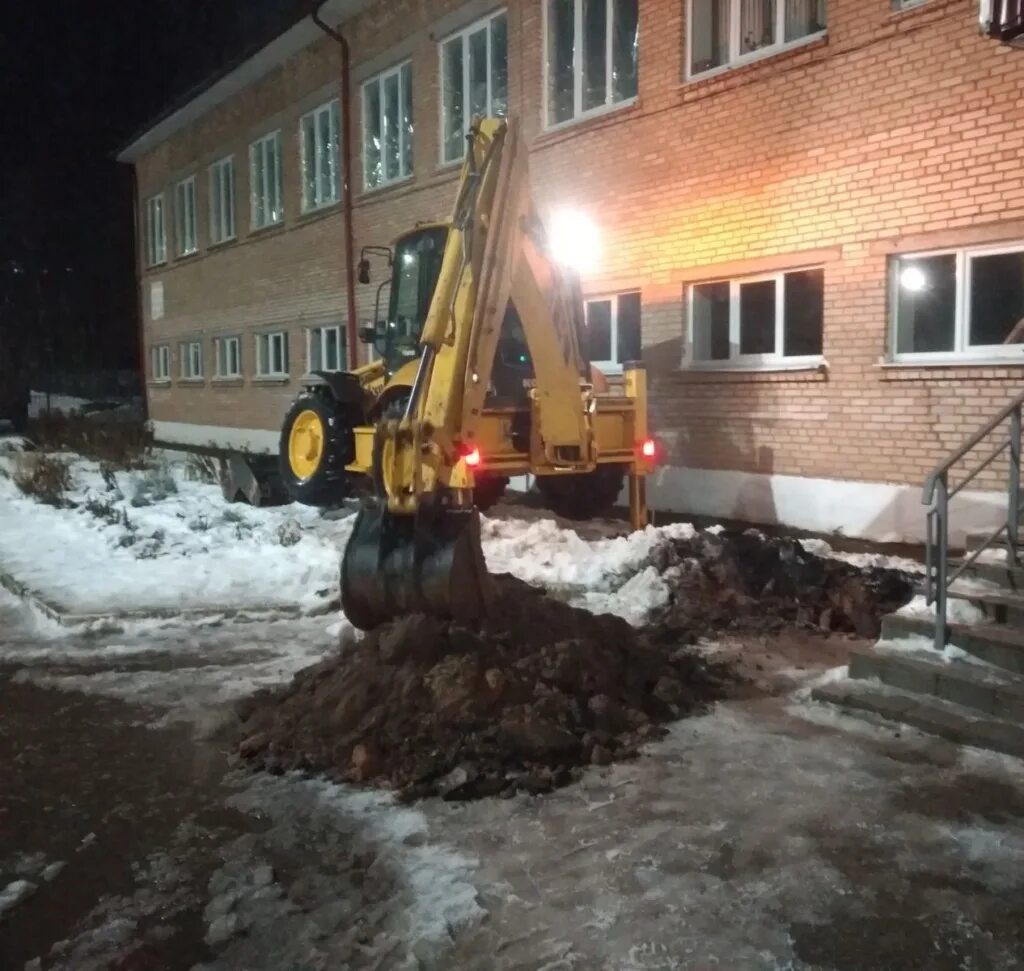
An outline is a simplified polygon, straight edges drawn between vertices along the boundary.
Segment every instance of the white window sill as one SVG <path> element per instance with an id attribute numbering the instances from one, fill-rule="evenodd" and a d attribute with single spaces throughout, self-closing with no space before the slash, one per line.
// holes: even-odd
<path id="1" fill-rule="evenodd" d="M 741 56 L 725 64 L 696 73 L 687 73 L 687 82 L 694 83 L 725 74 L 732 70 L 738 69 L 756 62 L 803 47 L 826 38 L 828 34 L 827 30 L 808 35 L 796 40 L 759 49 L 755 51 Z"/>
<path id="2" fill-rule="evenodd" d="M 212 383 L 224 385 L 239 385 L 243 383 L 243 377 L 240 373 L 236 375 L 217 375 L 212 378 Z"/>
<path id="3" fill-rule="evenodd" d="M 340 201 L 340 197 L 335 199 L 325 200 L 317 204 L 303 205 L 300 215 L 304 217 L 311 216 L 321 213 L 339 205 Z M 276 223 L 270 225 L 279 225 L 283 220 Z M 269 226 L 264 228 L 270 228 Z"/>
<path id="4" fill-rule="evenodd" d="M 633 97 L 594 108 L 566 120 L 551 124 L 546 124 L 543 131 L 544 135 L 557 133 L 592 120 L 603 117 L 628 108 L 636 104 L 638 100 L 637 95 Z"/>
<path id="5" fill-rule="evenodd" d="M 172 383 L 170 377 L 165 378 L 154 378 L 150 379 L 149 384 L 153 386 L 164 387 L 169 387 Z"/>
<path id="6" fill-rule="evenodd" d="M 250 235 L 254 235 L 266 232 L 280 227 L 284 225 L 284 217 L 259 225 L 251 225 L 250 230 Z"/>
<path id="7" fill-rule="evenodd" d="M 205 378 L 201 376 L 190 376 L 188 377 L 182 377 L 178 379 L 178 384 L 189 385 L 199 385 L 205 383 Z"/>
<path id="8" fill-rule="evenodd" d="M 710 373 L 754 373 L 758 374 L 780 372 L 827 371 L 829 367 L 827 360 L 821 357 L 812 359 L 801 358 L 790 361 L 781 361 L 768 363 L 744 364 L 733 361 L 713 362 L 704 362 L 684 361 L 681 370 L 687 372 Z"/>
<path id="9" fill-rule="evenodd" d="M 362 195 L 367 196 L 382 192 L 386 190 L 412 182 L 415 173 L 410 174 L 371 186 L 364 185 Z"/>
<path id="10" fill-rule="evenodd" d="M 199 255 L 199 250 L 196 248 L 185 252 L 181 252 L 175 255 L 177 260 L 186 260 Z"/>
<path id="11" fill-rule="evenodd" d="M 237 235 L 233 235 L 219 240 L 211 240 L 210 247 L 211 250 L 227 246 L 237 241 Z"/>
<path id="12" fill-rule="evenodd" d="M 288 381 L 290 376 L 286 373 L 278 373 L 274 374 L 256 375 L 253 379 L 253 383 L 274 384 L 282 384 Z"/>
<path id="13" fill-rule="evenodd" d="M 913 358 L 900 357 L 893 360 L 880 360 L 877 366 L 888 369 L 909 368 L 988 367 L 1024 366 L 1024 347 L 1022 351 L 1019 355 L 1009 356 L 993 356 L 975 357 L 962 355 L 956 356 L 948 355 Z"/>

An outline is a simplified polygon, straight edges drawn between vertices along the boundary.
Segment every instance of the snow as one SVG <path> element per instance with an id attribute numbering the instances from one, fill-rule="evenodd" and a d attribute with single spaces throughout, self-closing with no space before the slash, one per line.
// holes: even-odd
<path id="1" fill-rule="evenodd" d="M 6 888 L 0 891 L 0 916 L 16 907 L 36 891 L 37 885 L 29 881 L 21 879 L 8 884 Z"/>
<path id="2" fill-rule="evenodd" d="M 988 623 L 988 619 L 984 612 L 966 600 L 951 598 L 947 600 L 947 620 L 952 623 L 971 625 Z M 936 603 L 928 604 L 923 595 L 917 595 L 896 612 L 902 616 L 929 619 L 934 619 L 936 615 Z"/>
<path id="3" fill-rule="evenodd" d="M 904 557 L 885 555 L 880 553 L 868 552 L 857 553 L 838 551 L 834 549 L 825 540 L 814 538 L 799 539 L 800 544 L 807 552 L 819 557 L 839 560 L 862 569 L 873 568 L 883 568 L 918 574 L 922 574 L 926 571 L 924 565 L 918 561 Z"/>

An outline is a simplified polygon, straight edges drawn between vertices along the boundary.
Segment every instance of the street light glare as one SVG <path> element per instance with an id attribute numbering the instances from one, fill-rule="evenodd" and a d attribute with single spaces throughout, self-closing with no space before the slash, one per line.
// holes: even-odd
<path id="1" fill-rule="evenodd" d="M 927 275 L 921 267 L 915 265 L 911 265 L 904 268 L 900 275 L 900 283 L 903 289 L 914 293 L 921 292 L 927 288 L 928 282 Z"/>
<path id="2" fill-rule="evenodd" d="M 573 209 L 559 209 L 552 214 L 549 225 L 549 240 L 552 257 L 557 262 L 582 274 L 595 271 L 598 267 L 601 255 L 601 242 L 600 231 L 592 219 L 583 212 Z"/>

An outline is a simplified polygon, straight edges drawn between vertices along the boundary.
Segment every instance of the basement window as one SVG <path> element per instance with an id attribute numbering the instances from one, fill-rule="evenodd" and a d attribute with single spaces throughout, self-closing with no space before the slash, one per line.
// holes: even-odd
<path id="1" fill-rule="evenodd" d="M 770 55 L 824 35 L 827 28 L 827 0 L 688 0 L 688 75 L 693 77 L 728 66 L 742 64 L 760 57 Z"/>
<path id="2" fill-rule="evenodd" d="M 341 339 L 341 328 L 336 326 L 310 328 L 307 332 L 307 358 L 309 371 L 340 371 L 345 367 L 344 350 Z"/>
<path id="3" fill-rule="evenodd" d="M 167 258 L 166 247 L 166 238 L 164 218 L 164 197 L 162 193 L 148 199 L 146 205 L 147 266 L 154 267 L 166 263 Z"/>
<path id="4" fill-rule="evenodd" d="M 364 187 L 369 190 L 409 178 L 413 172 L 413 137 L 412 70 L 410 62 L 406 62 L 367 81 L 363 87 Z"/>
<path id="5" fill-rule="evenodd" d="M 303 116 L 300 122 L 301 140 L 303 199 L 303 211 L 310 211 L 337 202 L 340 197 L 340 108 L 338 99 L 334 99 Z M 278 170 L 280 178 L 280 156 L 278 156 Z"/>
<path id="6" fill-rule="evenodd" d="M 284 377 L 288 375 L 288 358 L 287 335 L 284 331 L 256 335 L 256 372 L 259 377 Z"/>
<path id="7" fill-rule="evenodd" d="M 284 214 L 283 203 L 283 187 L 281 163 L 281 132 L 277 131 L 261 138 L 250 145 L 250 171 L 251 227 L 256 230 L 281 222 Z"/>
<path id="8" fill-rule="evenodd" d="M 242 376 L 241 365 L 241 342 L 239 336 L 219 338 L 214 340 L 215 358 L 215 372 L 217 378 L 238 378 Z"/>
<path id="9" fill-rule="evenodd" d="M 638 79 L 638 0 L 545 0 L 546 60 L 546 118 L 549 127 L 601 112 L 636 98 Z"/>
<path id="10" fill-rule="evenodd" d="M 587 334 L 587 350 L 590 361 L 608 371 L 619 371 L 624 363 L 639 360 L 641 355 L 641 301 L 639 292 L 630 292 L 586 300 L 585 306 L 585 318 Z"/>
<path id="11" fill-rule="evenodd" d="M 215 163 L 210 167 L 210 240 L 214 245 L 235 239 L 235 180 L 234 157 L 230 156 Z"/>
<path id="12" fill-rule="evenodd" d="M 701 283 L 691 287 L 688 296 L 689 340 L 689 365 L 698 368 L 782 368 L 808 366 L 820 363 L 823 347 L 823 317 L 824 271 L 819 267 L 748 278 Z"/>
<path id="13" fill-rule="evenodd" d="M 152 346 L 150 350 L 151 378 L 154 381 L 170 381 L 170 347 L 167 345 Z"/>
<path id="14" fill-rule="evenodd" d="M 1024 244 L 1013 247 L 993 247 L 908 255 L 892 258 L 890 265 L 890 280 L 893 359 L 898 362 L 940 363 L 973 358 L 1007 358 L 1024 362 Z"/>
<path id="15" fill-rule="evenodd" d="M 179 345 L 180 371 L 181 378 L 185 380 L 192 380 L 202 378 L 203 374 L 202 353 L 202 343 L 197 341 L 183 343 Z"/>
<path id="16" fill-rule="evenodd" d="M 175 187 L 175 231 L 178 256 L 184 256 L 194 254 L 197 250 L 196 191 L 196 180 L 193 176 L 177 183 Z"/>
<path id="17" fill-rule="evenodd" d="M 464 158 L 466 147 L 466 133 L 474 116 L 503 117 L 507 115 L 507 16 L 503 11 L 475 23 L 441 43 L 440 50 L 442 77 L 442 164 L 455 162 Z"/>

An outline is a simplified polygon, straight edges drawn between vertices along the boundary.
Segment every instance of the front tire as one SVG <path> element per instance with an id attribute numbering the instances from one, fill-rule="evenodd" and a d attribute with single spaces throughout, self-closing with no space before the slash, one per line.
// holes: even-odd
<path id="1" fill-rule="evenodd" d="M 303 392 L 293 402 L 284 419 L 279 444 L 279 466 L 282 483 L 292 499 L 305 505 L 324 507 L 337 505 L 349 495 L 351 490 L 351 479 L 344 466 L 352 461 L 354 453 L 353 429 L 355 422 L 349 410 L 325 395 L 313 392 Z"/>
<path id="2" fill-rule="evenodd" d="M 537 476 L 536 482 L 546 507 L 563 518 L 580 521 L 606 516 L 613 508 L 622 490 L 626 473 L 623 466 L 610 465 L 599 465 L 590 473 Z"/>

